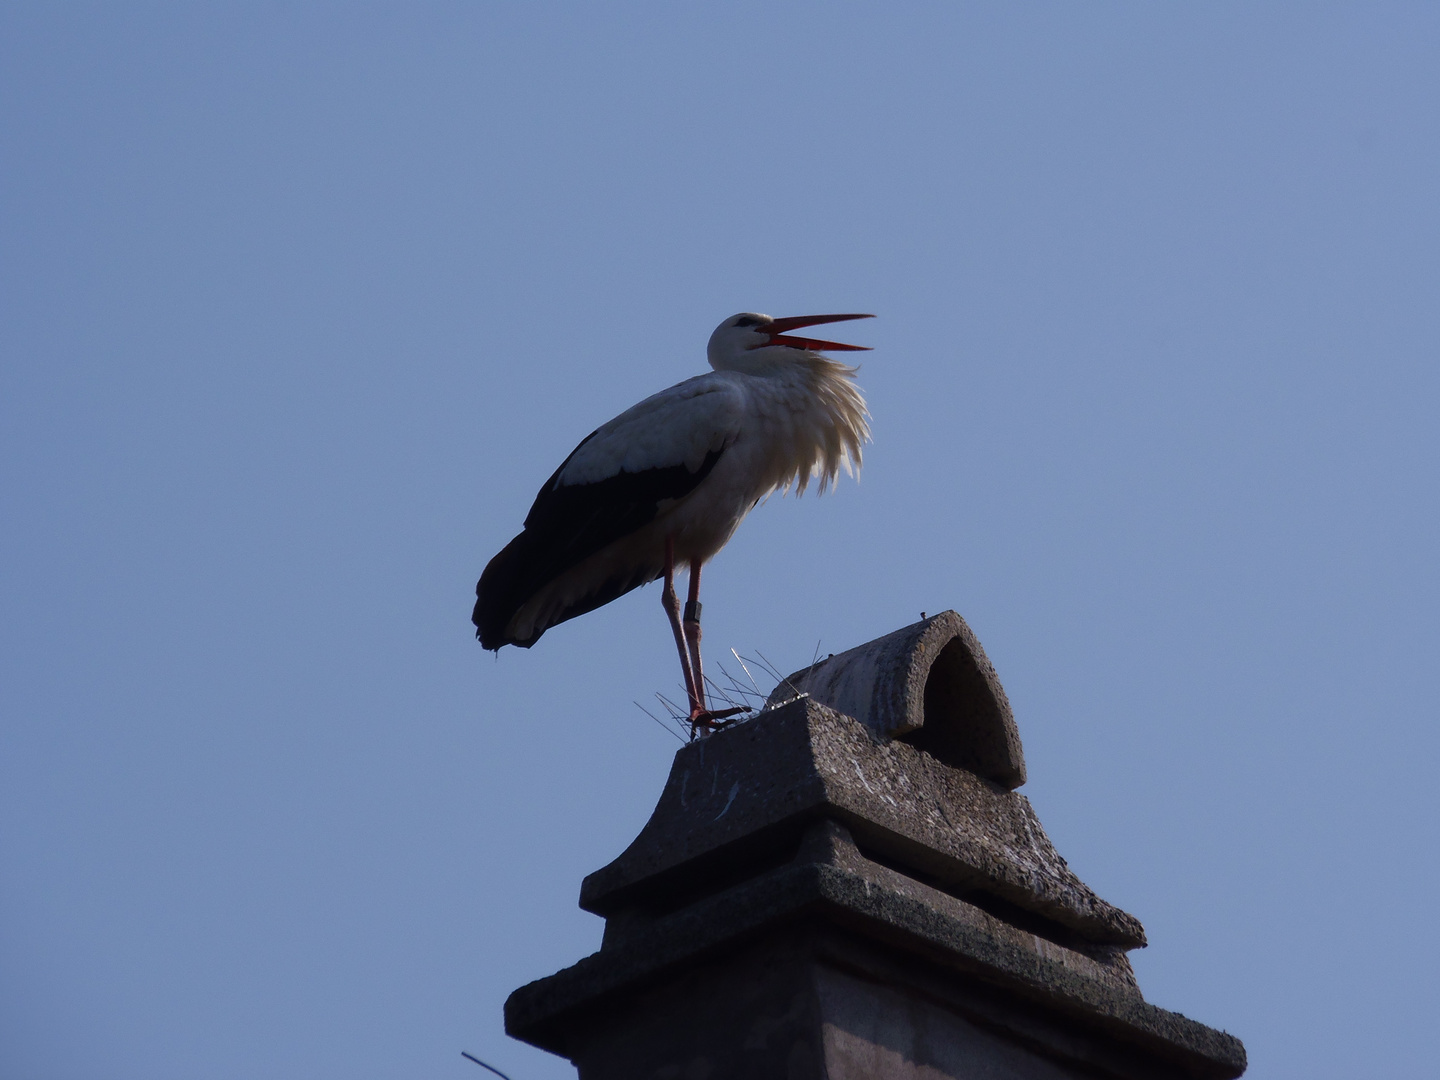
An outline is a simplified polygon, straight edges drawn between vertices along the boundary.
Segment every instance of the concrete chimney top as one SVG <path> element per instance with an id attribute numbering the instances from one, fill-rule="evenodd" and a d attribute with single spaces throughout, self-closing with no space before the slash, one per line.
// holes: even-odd
<path id="1" fill-rule="evenodd" d="M 1117 1077 L 1236 1078 L 1246 1067 L 1240 1040 L 1145 1002 L 1125 953 L 1146 943 L 1141 922 L 1090 891 L 1055 850 L 1019 786 L 1026 776 L 1013 712 L 981 645 L 957 613 L 945 612 L 792 674 L 758 717 L 682 747 L 650 821 L 618 859 L 584 879 L 580 906 L 607 919 L 602 948 L 572 967 L 516 990 L 505 1006 L 507 1032 L 575 1061 L 583 1080 L 780 1078 L 787 1080 Z"/>

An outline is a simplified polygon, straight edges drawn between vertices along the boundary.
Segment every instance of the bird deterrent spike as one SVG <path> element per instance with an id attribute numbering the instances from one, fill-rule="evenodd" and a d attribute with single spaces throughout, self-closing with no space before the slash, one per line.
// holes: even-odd
<path id="1" fill-rule="evenodd" d="M 739 723 L 754 717 L 758 711 L 755 706 L 745 701 L 732 698 L 727 696 L 725 700 L 729 703 L 729 707 L 716 711 L 721 714 L 729 714 L 728 717 L 722 717 L 724 724 Z"/>
<path id="2" fill-rule="evenodd" d="M 719 669 L 729 684 L 726 696 L 728 700 L 732 700 L 731 696 L 747 703 L 755 699 L 763 700 L 763 696 L 743 685 L 721 664 Z"/>
<path id="3" fill-rule="evenodd" d="M 740 694 L 748 698 L 750 692 L 740 684 L 722 662 L 716 662 L 716 667 L 727 683 L 727 693 L 734 694 Z"/>
<path id="4" fill-rule="evenodd" d="M 733 700 L 748 702 L 752 700 L 754 696 L 750 689 L 738 681 L 735 676 L 721 663 L 719 669 L 727 684 L 725 691 L 727 697 Z"/>
<path id="5" fill-rule="evenodd" d="M 772 663 L 757 649 L 757 656 L 764 662 L 767 672 L 777 679 L 777 684 L 781 684 L 787 686 L 797 699 L 804 695 L 790 682 L 788 678 L 780 673 L 778 668 Z"/>
<path id="6" fill-rule="evenodd" d="M 757 648 L 756 653 L 758 658 L 765 671 L 779 682 L 785 682 L 785 677 L 781 671 L 761 652 Z"/>
<path id="7" fill-rule="evenodd" d="M 654 696 L 664 705 L 672 720 L 676 720 L 689 715 L 657 691 Z"/>
<path id="8" fill-rule="evenodd" d="M 740 693 L 741 689 L 734 678 L 724 666 L 723 663 L 718 663 L 714 666 L 719 670 L 721 676 L 725 679 L 726 685 L 723 692 L 727 700 L 731 700 L 735 694 Z"/>
<path id="9" fill-rule="evenodd" d="M 644 713 L 662 727 L 665 731 L 683 742 L 685 741 L 683 736 L 678 733 L 674 729 L 643 707 L 638 701 L 632 702 Z"/>
<path id="10" fill-rule="evenodd" d="M 763 695 L 759 687 L 745 663 L 736 650 L 732 647 L 731 651 L 749 679 L 757 695 Z"/>
<path id="11" fill-rule="evenodd" d="M 736 707 L 742 707 L 749 710 L 749 706 L 736 700 L 727 690 L 721 687 L 710 677 L 706 675 L 705 680 L 707 685 L 713 693 L 713 695 L 723 701 L 727 706 Z"/>

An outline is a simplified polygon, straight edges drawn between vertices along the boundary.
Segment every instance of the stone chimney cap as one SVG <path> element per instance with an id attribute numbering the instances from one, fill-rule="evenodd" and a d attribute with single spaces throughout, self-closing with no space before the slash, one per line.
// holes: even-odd
<path id="1" fill-rule="evenodd" d="M 804 698 L 763 714 L 758 719 L 681 748 L 653 816 L 635 840 L 614 862 L 586 877 L 581 890 L 581 908 L 607 916 L 629 907 L 668 907 L 704 881 L 703 889 L 732 875 L 736 868 L 766 862 L 768 852 L 785 850 L 817 818 L 831 818 L 847 825 L 871 857 L 921 875 L 960 895 L 987 895 L 1059 925 L 1087 941 L 1133 948 L 1146 942 L 1140 921 L 1102 900 L 1080 881 L 1052 846 L 1027 799 L 939 761 L 898 740 L 882 742 L 855 720 Z"/>
<path id="2" fill-rule="evenodd" d="M 948 610 L 797 671 L 775 688 L 766 707 L 803 695 L 862 722 L 879 740 L 901 739 L 953 767 L 966 769 L 1011 791 L 1026 781 L 1023 752 L 1013 712 L 998 677 L 977 637 L 957 612 Z"/>

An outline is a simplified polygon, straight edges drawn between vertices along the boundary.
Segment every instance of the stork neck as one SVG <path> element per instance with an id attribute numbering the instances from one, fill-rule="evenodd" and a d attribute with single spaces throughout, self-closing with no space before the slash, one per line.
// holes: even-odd
<path id="1" fill-rule="evenodd" d="M 784 346 L 769 346 L 756 349 L 712 355 L 708 359 L 713 369 L 720 371 L 734 371 L 760 377 L 779 377 L 805 368 L 807 358 L 820 358 L 815 354 Z"/>

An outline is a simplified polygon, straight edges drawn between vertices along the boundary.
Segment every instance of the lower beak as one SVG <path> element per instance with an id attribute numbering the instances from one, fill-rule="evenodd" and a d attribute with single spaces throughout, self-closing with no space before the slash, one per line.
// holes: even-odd
<path id="1" fill-rule="evenodd" d="M 813 351 L 869 351 L 869 347 L 838 343 L 812 338 L 787 336 L 787 331 L 815 325 L 875 317 L 868 314 L 832 314 L 828 315 L 802 316 L 776 319 L 765 329 L 771 336 L 770 344 L 793 347 Z"/>

